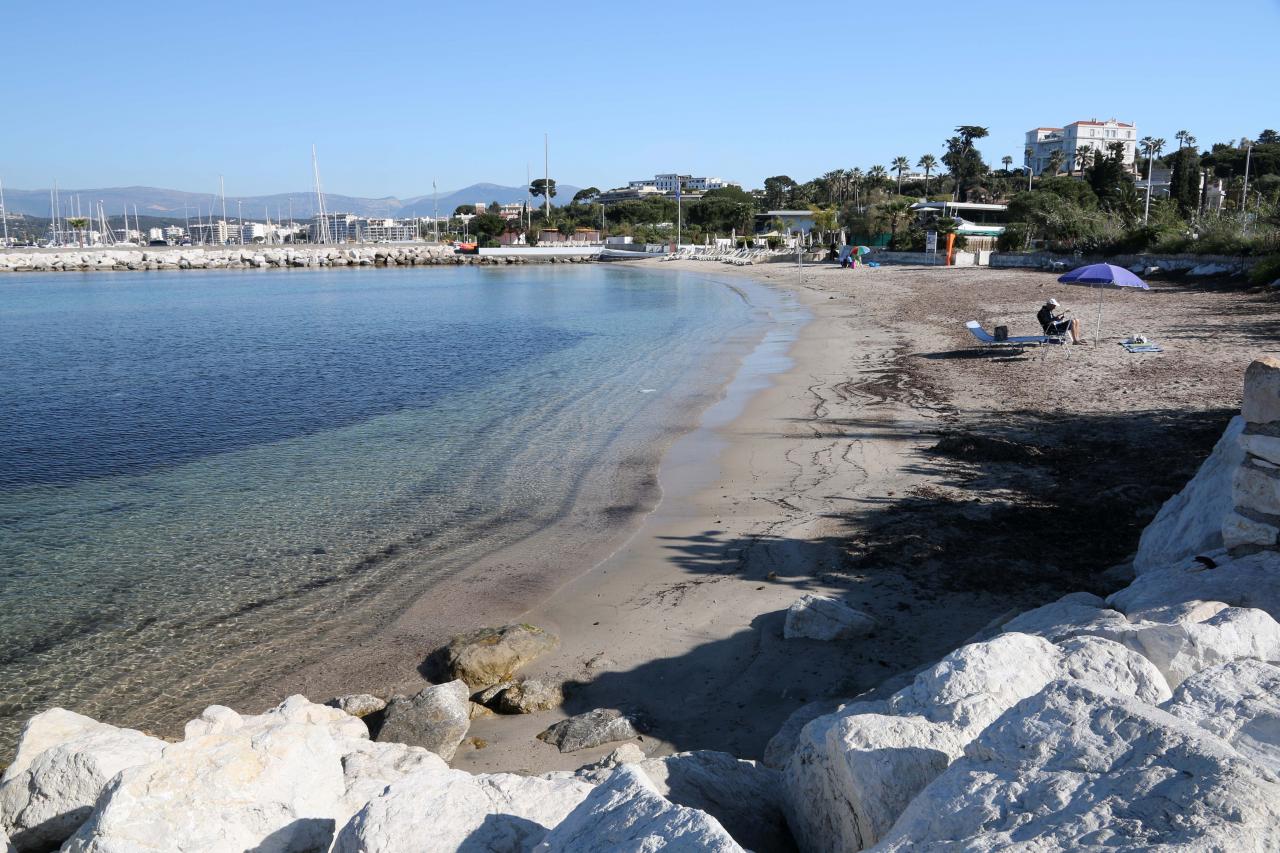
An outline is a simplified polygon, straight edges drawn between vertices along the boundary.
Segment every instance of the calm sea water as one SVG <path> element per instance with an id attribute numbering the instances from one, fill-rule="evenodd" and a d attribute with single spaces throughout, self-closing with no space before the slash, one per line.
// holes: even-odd
<path id="1" fill-rule="evenodd" d="M 625 463 L 727 378 L 732 364 L 713 356 L 760 333 L 766 313 L 741 290 L 685 274 L 608 267 L 509 268 L 8 275 L 0 280 L 0 737 L 8 743 L 27 715 L 55 704 L 140 724 L 162 725 L 194 698 L 214 700 L 225 687 L 273 677 L 324 651 L 310 636 L 337 619 L 384 621 L 437 578 L 563 517 L 590 472 Z M 265 637 L 296 637 L 287 654 Z"/>

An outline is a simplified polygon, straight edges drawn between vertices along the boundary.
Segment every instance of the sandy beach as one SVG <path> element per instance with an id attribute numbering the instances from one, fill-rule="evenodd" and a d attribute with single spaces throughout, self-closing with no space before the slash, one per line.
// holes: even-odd
<path id="1" fill-rule="evenodd" d="M 477 719 L 453 764 L 469 771 L 569 769 L 596 760 L 617 744 L 563 755 L 534 736 L 559 718 L 599 707 L 624 708 L 646 720 L 648 731 L 639 743 L 651 755 L 710 748 L 756 759 L 787 715 L 810 701 L 854 696 L 936 660 L 996 619 L 1079 589 L 1106 591 L 1122 585 L 1123 570 L 1103 572 L 1131 555 L 1141 528 L 1194 471 L 1238 403 L 1238 376 L 1280 320 L 1270 295 L 1224 286 L 1154 282 L 1152 291 L 1105 293 L 1101 343 L 995 352 L 976 348 L 963 321 L 1008 324 L 1015 335 L 1035 332 L 1035 310 L 1054 295 L 1094 332 L 1098 294 L 1037 272 L 893 267 L 847 271 L 783 264 L 741 268 L 683 261 L 663 264 L 728 282 L 745 275 L 792 292 L 811 319 L 787 323 L 749 359 L 787 359 L 783 372 L 748 370 L 663 457 L 651 510 L 600 553 L 575 552 L 573 543 L 538 543 L 538 554 L 561 548 L 565 564 L 595 566 L 568 582 L 550 559 L 519 566 L 498 599 L 474 600 L 509 564 L 488 566 L 444 597 L 417 602 L 374 643 L 363 643 L 279 686 L 321 699 L 338 692 L 411 693 L 427 684 L 420 667 L 441 632 L 518 621 L 541 626 L 560 636 L 560 646 L 521 673 L 566 683 L 566 704 L 556 711 Z M 863 640 L 829 643 L 781 638 L 785 608 L 803 593 L 839 596 L 878 619 L 877 632 Z M 1115 341 L 1140 331 L 1165 347 L 1163 354 L 1128 354 Z"/>

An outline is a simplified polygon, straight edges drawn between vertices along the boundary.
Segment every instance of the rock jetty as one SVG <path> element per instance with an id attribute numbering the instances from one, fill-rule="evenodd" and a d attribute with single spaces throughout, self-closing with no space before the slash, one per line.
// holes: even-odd
<path id="1" fill-rule="evenodd" d="M 373 267 L 462 265 L 503 265 L 537 263 L 581 263 L 596 260 L 588 254 L 562 255 L 521 254 L 497 255 L 459 255 L 450 246 L 430 244 L 367 246 L 203 247 L 71 250 L 67 251 L 0 252 L 0 272 L 81 272 L 90 271 Z"/>
<path id="2" fill-rule="evenodd" d="M 1280 850 L 1280 464 L 1280 361 L 1264 359 L 1247 371 L 1243 412 L 1185 490 L 1170 500 L 1143 537 L 1132 583 L 1106 598 L 1079 592 L 1005 620 L 924 670 L 861 696 L 801 708 L 769 745 L 762 765 L 709 751 L 649 758 L 633 741 L 577 772 L 469 774 L 446 764 L 478 704 L 512 688 L 516 670 L 555 642 L 533 626 L 509 626 L 457 637 L 443 656 L 453 680 L 389 703 L 378 741 L 351 711 L 379 714 L 377 696 L 345 696 L 326 707 L 296 695 L 258 717 L 210 706 L 173 743 L 53 708 L 28 721 L 14 762 L 0 780 L 0 822 L 9 850 L 96 853 L 164 851 L 609 851 L 613 850 L 834 851 L 1163 849 Z M 560 733 L 583 732 L 596 743 L 635 735 L 621 713 L 606 708 L 560 723 Z M 866 626 L 824 601 L 820 631 L 795 631 L 797 648 L 829 634 L 855 642 Z M 457 675 L 500 683 L 486 691 Z M 809 600 L 796 610 L 807 618 L 817 603 Z"/>

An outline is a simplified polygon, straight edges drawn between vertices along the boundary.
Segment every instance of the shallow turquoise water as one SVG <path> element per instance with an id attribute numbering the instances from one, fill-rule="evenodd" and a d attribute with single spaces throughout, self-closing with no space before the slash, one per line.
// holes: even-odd
<path id="1" fill-rule="evenodd" d="M 618 267 L 559 267 L 11 275 L 0 279 L 0 675 L 0 734 L 9 741 L 23 718 L 51 704 L 157 726 L 186 705 L 275 676 L 323 652 L 317 626 L 384 621 L 440 577 L 563 517 L 587 482 L 612 482 L 600 472 L 640 460 L 726 380 L 732 365 L 713 355 L 759 331 L 766 317 L 740 290 L 687 275 Z M 587 498 L 623 506 L 635 496 L 606 490 Z M 296 637 L 289 654 L 264 637 Z"/>

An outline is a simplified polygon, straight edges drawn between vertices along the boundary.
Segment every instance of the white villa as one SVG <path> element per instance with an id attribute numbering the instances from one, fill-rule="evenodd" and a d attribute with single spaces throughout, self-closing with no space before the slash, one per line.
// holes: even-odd
<path id="1" fill-rule="evenodd" d="M 1124 145 L 1124 162 L 1127 168 L 1134 170 L 1136 161 L 1137 131 L 1135 124 L 1120 122 L 1113 118 L 1106 121 L 1091 120 L 1074 122 L 1063 127 L 1040 127 L 1026 132 L 1026 148 L 1031 149 L 1031 155 L 1023 162 L 1038 176 L 1047 168 L 1052 151 L 1062 151 L 1063 157 L 1061 169 L 1065 172 L 1076 169 L 1076 153 L 1080 148 L 1107 151 L 1110 143 L 1119 142 Z"/>

